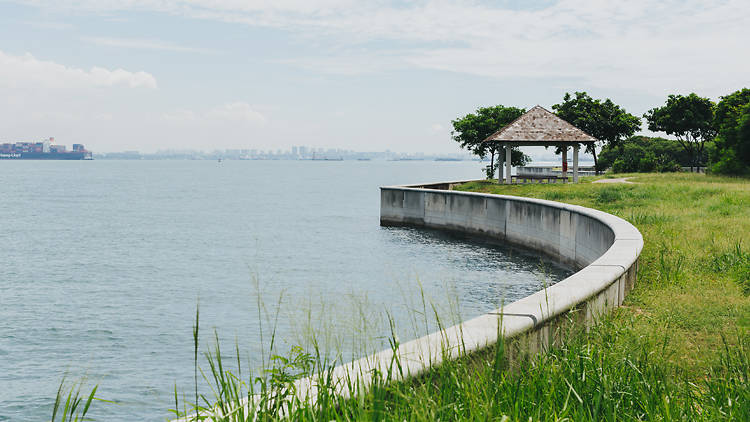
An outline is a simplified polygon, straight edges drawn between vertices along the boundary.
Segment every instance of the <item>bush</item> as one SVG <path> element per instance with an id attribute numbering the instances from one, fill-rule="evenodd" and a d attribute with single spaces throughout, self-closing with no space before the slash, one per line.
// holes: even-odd
<path id="1" fill-rule="evenodd" d="M 605 146 L 600 153 L 599 163 L 602 168 L 611 168 L 615 173 L 638 172 L 670 172 L 679 171 L 681 166 L 690 166 L 691 161 L 690 157 L 680 145 L 678 141 L 661 138 L 655 138 L 643 136 L 634 136 L 625 140 L 616 146 Z M 706 160 L 707 154 L 700 159 Z M 713 146 L 710 142 L 708 145 Z"/>
<path id="2" fill-rule="evenodd" d="M 638 171 L 641 172 L 652 172 L 656 170 L 656 158 L 653 152 L 649 151 L 639 160 Z"/>
<path id="3" fill-rule="evenodd" d="M 622 173 L 631 172 L 628 169 L 626 162 L 621 158 L 617 158 L 614 162 L 611 167 L 613 172 L 618 173 Z"/>

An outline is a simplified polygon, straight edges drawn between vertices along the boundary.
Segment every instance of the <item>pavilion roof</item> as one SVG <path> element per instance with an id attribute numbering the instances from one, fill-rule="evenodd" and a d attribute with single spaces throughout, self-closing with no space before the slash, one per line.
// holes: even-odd
<path id="1" fill-rule="evenodd" d="M 594 137 L 560 118 L 553 113 L 537 105 L 501 129 L 486 138 L 483 142 L 487 142 L 530 143 L 544 145 L 552 145 L 562 143 L 583 143 L 597 141 Z"/>

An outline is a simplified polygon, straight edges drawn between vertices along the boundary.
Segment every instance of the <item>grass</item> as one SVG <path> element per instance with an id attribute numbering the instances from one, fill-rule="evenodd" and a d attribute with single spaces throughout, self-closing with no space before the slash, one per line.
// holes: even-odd
<path id="1" fill-rule="evenodd" d="M 472 182 L 458 188 L 464 190 L 543 198 L 600 209 L 628 220 L 642 232 L 645 244 L 641 255 L 638 284 L 626 301 L 624 308 L 613 317 L 615 324 L 629 325 L 630 341 L 648 347 L 648 339 L 660 337 L 668 325 L 674 333 L 665 351 L 665 356 L 671 356 L 664 365 L 684 372 L 693 382 L 703 377 L 723 345 L 722 336 L 736 340 L 728 342 L 730 347 L 737 346 L 736 331 L 747 333 L 750 318 L 750 180 L 744 179 L 679 173 L 675 174 L 630 174 L 632 184 L 592 184 L 593 178 L 584 178 L 581 184 L 504 186 L 483 182 Z"/>
<path id="2" fill-rule="evenodd" d="M 94 386 L 87 396 L 82 395 L 82 390 L 84 382 L 82 379 L 79 383 L 69 384 L 63 379 L 57 392 L 55 401 L 53 405 L 51 419 L 52 422 L 76 422 L 88 420 L 86 416 L 94 399 L 98 387 Z"/>
<path id="3" fill-rule="evenodd" d="M 309 352 L 295 347 L 288 354 L 273 354 L 265 369 L 253 373 L 243 369 L 240 361 L 226 363 L 218 346 L 205 355 L 208 367 L 202 376 L 213 395 L 196 397 L 193 403 L 180 403 L 175 393 L 175 413 L 213 412 L 210 421 L 300 420 L 321 421 L 339 420 L 406 421 L 461 420 L 535 421 L 746 420 L 750 412 L 750 336 L 747 329 L 750 322 L 750 180 L 689 174 L 630 175 L 634 184 L 591 184 L 592 178 L 584 178 L 581 184 L 504 186 L 476 181 L 459 187 L 464 190 L 542 198 L 597 208 L 619 216 L 637 225 L 646 240 L 640 261 L 638 282 L 624 304 L 590 331 L 571 325 L 564 346 L 508 366 L 503 342 L 482 352 L 446 362 L 419 377 L 396 383 L 401 362 L 391 361 L 389 371 L 374 374 L 374 387 L 363 393 L 353 384 L 342 386 L 350 394 L 340 397 L 327 371 L 337 363 L 326 360 L 315 343 Z M 316 374 L 320 382 L 314 400 L 301 401 L 296 398 L 294 380 Z M 395 335 L 390 342 L 394 349 L 399 345 Z M 242 404 L 255 398 L 255 407 Z"/>

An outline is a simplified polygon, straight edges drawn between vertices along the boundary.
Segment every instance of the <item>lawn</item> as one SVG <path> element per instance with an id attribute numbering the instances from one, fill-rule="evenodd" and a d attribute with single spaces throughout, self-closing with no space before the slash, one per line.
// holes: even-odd
<path id="1" fill-rule="evenodd" d="M 725 341 L 734 346 L 750 324 L 750 192 L 750 180 L 680 173 L 676 174 L 625 174 L 633 184 L 591 184 L 596 178 L 584 178 L 581 184 L 551 185 L 518 185 L 506 186 L 483 182 L 472 182 L 457 188 L 463 190 L 540 198 L 599 209 L 626 219 L 640 230 L 644 238 L 637 284 L 623 306 L 611 319 L 614 324 L 628 328 L 628 341 L 650 350 L 667 340 L 659 349 L 668 364 L 682 371 L 693 381 L 700 380 L 716 361 Z"/>

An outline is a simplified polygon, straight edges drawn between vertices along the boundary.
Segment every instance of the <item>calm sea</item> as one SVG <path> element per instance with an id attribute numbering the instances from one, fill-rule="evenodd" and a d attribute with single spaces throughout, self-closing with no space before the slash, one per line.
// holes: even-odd
<path id="1" fill-rule="evenodd" d="M 277 351 L 284 352 L 294 345 L 308 346 L 313 331 L 328 353 L 342 360 L 386 346 L 389 315 L 394 321 L 402 341 L 434 329 L 433 306 L 446 324 L 477 315 L 524 296 L 568 275 L 568 271 L 522 251 L 457 239 L 436 232 L 379 226 L 379 185 L 480 178 L 481 164 L 470 162 L 168 161 L 103 161 L 79 162 L 0 161 L 0 420 L 48 421 L 52 402 L 62 377 L 100 385 L 98 396 L 117 403 L 95 403 L 94 418 L 109 421 L 162 421 L 169 417 L 175 385 L 189 397 L 193 387 L 192 332 L 197 304 L 200 308 L 201 351 L 209 350 L 216 332 L 225 351 L 234 356 L 235 343 L 247 365 L 257 367 L 268 355 L 271 333 L 275 329 Z"/>

